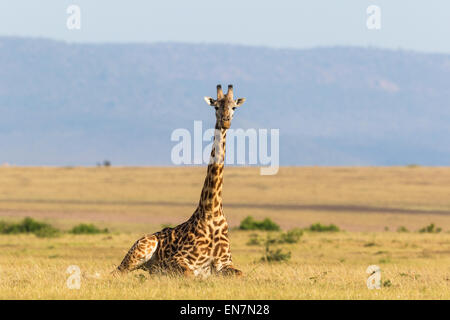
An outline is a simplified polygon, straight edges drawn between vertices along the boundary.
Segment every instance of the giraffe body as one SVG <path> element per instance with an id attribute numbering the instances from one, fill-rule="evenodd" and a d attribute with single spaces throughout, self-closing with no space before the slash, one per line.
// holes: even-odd
<path id="1" fill-rule="evenodd" d="M 216 108 L 216 121 L 214 142 L 210 160 L 198 207 L 190 218 L 185 222 L 173 228 L 166 228 L 153 234 L 146 235 L 135 242 L 115 272 L 122 273 L 138 269 L 144 269 L 151 273 L 158 272 L 168 272 L 183 273 L 187 276 L 200 276 L 205 277 L 212 274 L 239 275 L 243 273 L 233 266 L 228 235 L 228 224 L 223 214 L 222 199 L 223 172 L 225 155 L 226 131 L 230 126 L 234 110 L 238 106 L 242 105 L 245 99 L 233 100 L 233 89 L 230 84 L 226 97 L 222 92 L 221 86 L 217 87 L 218 99 L 205 98 L 206 102 Z"/>

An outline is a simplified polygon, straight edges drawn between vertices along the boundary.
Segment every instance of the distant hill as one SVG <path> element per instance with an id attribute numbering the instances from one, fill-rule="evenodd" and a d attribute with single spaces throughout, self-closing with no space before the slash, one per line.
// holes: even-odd
<path id="1" fill-rule="evenodd" d="M 233 83 L 236 95 L 247 97 L 247 103 L 238 110 L 232 126 L 246 128 L 280 128 L 280 160 L 283 165 L 404 165 L 413 163 L 424 165 L 450 165 L 450 55 L 420 53 L 369 48 L 339 47 L 298 50 L 221 45 L 164 43 L 156 44 L 71 44 L 43 39 L 0 37 L 0 162 L 23 165 L 93 165 L 107 158 L 114 165 L 170 165 L 170 149 L 176 144 L 169 139 L 174 128 L 193 129 L 193 120 L 204 120 L 205 125 L 213 126 L 215 113 L 202 101 L 205 95 L 215 96 L 215 85 Z"/>

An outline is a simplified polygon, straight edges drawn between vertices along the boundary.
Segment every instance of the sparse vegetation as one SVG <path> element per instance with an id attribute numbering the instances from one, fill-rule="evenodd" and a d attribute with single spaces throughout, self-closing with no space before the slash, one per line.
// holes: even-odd
<path id="1" fill-rule="evenodd" d="M 323 225 L 320 223 L 314 223 L 316 224 L 312 224 L 307 230 L 313 232 L 336 232 L 340 231 L 339 227 L 333 224 L 327 225 Z"/>
<path id="2" fill-rule="evenodd" d="M 60 230 L 47 223 L 37 221 L 28 217 L 17 223 L 8 223 L 4 221 L 0 221 L 0 234 L 15 234 L 30 233 L 35 235 L 38 237 L 44 238 L 60 236 L 63 232 Z M 73 227 L 69 232 L 73 234 L 92 234 L 107 233 L 109 232 L 107 228 L 103 229 L 100 229 L 95 226 L 96 225 L 83 223 Z"/>
<path id="3" fill-rule="evenodd" d="M 92 224 L 81 223 L 81 224 L 74 226 L 69 232 L 69 233 L 76 234 L 91 234 L 108 233 L 109 231 L 107 228 L 103 229 L 99 229 L 99 228 Z"/>
<path id="4" fill-rule="evenodd" d="M 441 228 L 437 227 L 432 223 L 431 224 L 420 229 L 419 228 L 419 233 L 439 233 L 443 230 Z"/>
<path id="5" fill-rule="evenodd" d="M 268 236 L 265 242 L 265 248 L 263 258 L 262 256 L 261 261 L 266 262 L 270 262 L 268 263 L 275 262 L 288 261 L 291 257 L 291 252 L 285 252 L 281 249 L 280 248 L 272 249 L 272 246 L 276 244 L 277 240 L 276 239 L 272 239 Z"/>
<path id="6" fill-rule="evenodd" d="M 298 228 L 293 228 L 295 229 L 288 230 L 287 232 L 283 232 L 279 233 L 276 237 L 271 238 L 271 242 L 273 243 L 284 244 L 291 244 L 298 243 L 300 239 L 303 234 L 303 230 L 302 230 Z M 258 234 L 254 233 L 252 234 L 251 234 L 249 239 L 247 243 L 247 245 L 253 246 L 258 245 L 265 244 Z M 276 235 L 270 235 L 272 236 L 270 237 L 274 236 Z"/>
<path id="7" fill-rule="evenodd" d="M 27 217 L 22 220 L 21 222 L 17 223 L 8 223 L 0 220 L 0 234 L 11 234 L 30 233 L 34 234 L 39 237 L 54 237 L 59 235 L 59 230 L 58 230 L 49 224 L 37 221 L 31 218 Z"/>
<path id="8" fill-rule="evenodd" d="M 265 220 L 259 221 L 255 220 L 252 216 L 248 216 L 243 220 L 242 220 L 240 225 L 239 228 L 241 230 L 256 230 L 275 231 L 279 231 L 280 229 L 279 225 L 278 225 L 270 219 L 269 218 L 263 219 Z"/>
<path id="9" fill-rule="evenodd" d="M 402 226 L 400 226 L 397 228 L 397 232 L 402 233 L 406 233 L 410 231 L 406 228 L 407 227 Z"/>
<path id="10" fill-rule="evenodd" d="M 288 244 L 296 243 L 298 242 L 303 234 L 303 232 L 301 229 L 295 228 L 296 229 L 292 229 L 286 232 L 281 234 L 279 239 L 278 242 L 281 243 L 290 243 Z"/>

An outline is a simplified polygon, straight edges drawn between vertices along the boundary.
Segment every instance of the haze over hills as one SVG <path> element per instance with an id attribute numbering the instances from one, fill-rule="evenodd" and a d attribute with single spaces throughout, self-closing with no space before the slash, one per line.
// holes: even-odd
<path id="1" fill-rule="evenodd" d="M 338 47 L 302 50 L 222 45 L 163 43 L 155 44 L 74 44 L 43 39 L 0 37 L 0 161 L 21 165 L 89 165 L 107 159 L 118 165 L 170 165 L 171 148 L 177 143 L 169 139 L 175 128 L 185 128 L 193 132 L 193 120 L 203 120 L 204 129 L 214 125 L 214 110 L 203 102 L 203 95 L 214 96 L 216 83 L 234 83 L 236 97 L 247 97 L 245 105 L 236 111 L 232 128 L 280 128 L 280 161 L 282 165 L 404 165 L 412 163 L 424 165 L 450 165 L 450 55 L 384 50 L 372 48 Z"/>

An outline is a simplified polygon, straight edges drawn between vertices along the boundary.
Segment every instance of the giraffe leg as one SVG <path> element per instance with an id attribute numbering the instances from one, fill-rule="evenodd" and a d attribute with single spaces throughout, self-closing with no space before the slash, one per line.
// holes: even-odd
<path id="1" fill-rule="evenodd" d="M 183 273 L 183 275 L 189 278 L 194 277 L 195 275 L 191 268 L 189 268 L 188 264 L 185 262 L 183 257 L 181 256 L 174 256 L 174 260 L 175 264 L 174 269 Z"/>
<path id="2" fill-rule="evenodd" d="M 213 265 L 213 267 L 216 273 L 220 275 L 229 276 L 242 276 L 242 271 L 233 266 L 231 259 L 231 255 L 227 254 L 225 255 L 219 259 L 220 258 L 217 258 Z"/>
<path id="3" fill-rule="evenodd" d="M 150 260 L 154 253 L 158 245 L 158 238 L 154 235 L 147 235 L 135 242 L 135 243 L 128 252 L 121 263 L 113 273 L 114 274 L 122 274 L 139 268 L 145 263 Z"/>
<path id="4" fill-rule="evenodd" d="M 241 276 L 243 275 L 242 271 L 236 268 L 232 265 L 228 265 L 226 266 L 225 266 L 217 272 L 221 275 L 228 276 Z"/>
<path id="5" fill-rule="evenodd" d="M 228 244 L 225 251 L 222 254 L 215 258 L 215 260 L 213 266 L 217 274 L 218 274 L 226 276 L 242 276 L 242 271 L 233 266 L 231 257 L 230 248 Z"/>

